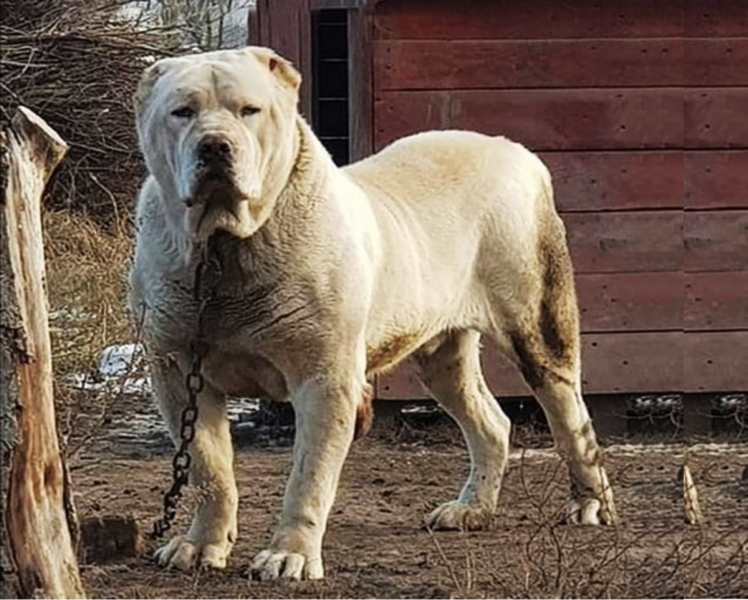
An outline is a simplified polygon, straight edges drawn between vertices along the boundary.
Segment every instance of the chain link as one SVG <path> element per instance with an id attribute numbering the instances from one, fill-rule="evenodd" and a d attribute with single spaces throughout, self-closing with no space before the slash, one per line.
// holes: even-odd
<path id="1" fill-rule="evenodd" d="M 185 386 L 187 393 L 187 404 L 181 413 L 180 436 L 180 445 L 172 460 L 172 485 L 163 497 L 163 513 L 161 518 L 154 523 L 151 539 L 160 539 L 171 527 L 177 511 L 178 504 L 182 496 L 182 488 L 188 484 L 192 458 L 188 450 L 190 443 L 194 440 L 198 415 L 197 397 L 204 390 L 205 382 L 202 372 L 203 360 L 207 352 L 207 345 L 204 339 L 204 321 L 207 304 L 213 296 L 220 276 L 220 264 L 213 250 L 210 238 L 196 267 L 193 289 L 194 299 L 198 305 L 196 334 L 190 344 L 191 369 L 185 378 Z"/>

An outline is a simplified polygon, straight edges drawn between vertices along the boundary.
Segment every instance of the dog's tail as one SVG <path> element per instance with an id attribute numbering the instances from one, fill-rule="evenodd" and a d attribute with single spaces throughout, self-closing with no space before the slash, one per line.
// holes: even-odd
<path id="1" fill-rule="evenodd" d="M 573 267 L 567 244 L 565 227 L 554 208 L 552 187 L 549 180 L 544 187 L 545 200 L 547 207 L 547 217 L 543 223 L 544 233 L 540 241 L 540 254 L 543 265 L 543 293 L 540 310 L 540 331 L 547 350 L 552 358 L 562 364 L 574 364 L 578 359 L 580 342 L 579 325 L 579 312 L 575 286 Z"/>

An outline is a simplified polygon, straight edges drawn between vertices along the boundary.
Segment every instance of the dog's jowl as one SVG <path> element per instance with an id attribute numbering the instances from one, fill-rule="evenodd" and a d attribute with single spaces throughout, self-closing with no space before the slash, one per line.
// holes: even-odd
<path id="1" fill-rule="evenodd" d="M 613 500 L 581 390 L 578 311 L 564 227 L 555 209 L 550 175 L 540 160 L 522 146 L 504 138 L 459 131 L 427 132 L 403 139 L 364 161 L 339 170 L 297 111 L 300 74 L 270 49 L 252 47 L 162 60 L 146 70 L 136 99 L 139 140 L 149 173 L 138 202 L 138 234 L 129 301 L 135 314 L 142 314 L 158 404 L 177 444 L 199 306 L 192 292 L 194 272 L 208 239 L 221 273 L 202 312 L 206 349 L 202 370 L 206 384 L 199 398 L 199 417 L 192 445 L 191 484 L 202 488 L 190 529 L 156 552 L 160 564 L 188 568 L 199 564 L 223 568 L 237 536 L 237 494 L 226 404 L 228 394 L 291 401 L 297 416 L 294 464 L 285 493 L 279 525 L 267 548 L 255 557 L 251 569 L 261 578 L 323 578 L 322 541 L 342 466 L 355 432 L 371 420 L 370 378 L 411 356 L 426 387 L 463 429 L 473 463 L 460 496 L 425 516 L 432 529 L 485 528 L 494 515 L 507 459 L 510 423 L 486 385 L 479 363 L 480 337 L 486 335 L 514 362 L 547 413 L 558 450 L 568 462 L 572 482 L 571 517 L 585 524 L 610 523 L 616 518 Z"/>

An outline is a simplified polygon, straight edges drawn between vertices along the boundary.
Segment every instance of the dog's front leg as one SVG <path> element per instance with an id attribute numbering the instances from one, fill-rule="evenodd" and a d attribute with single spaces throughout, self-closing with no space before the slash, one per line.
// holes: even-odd
<path id="1" fill-rule="evenodd" d="M 321 547 L 328 516 L 333 503 L 342 466 L 354 435 L 357 407 L 363 396 L 366 385 L 362 377 L 352 377 L 346 382 L 334 382 L 320 378 L 306 381 L 292 396 L 296 417 L 296 434 L 293 457 L 293 469 L 286 489 L 280 523 L 269 548 L 256 555 L 252 565 L 253 574 L 262 579 L 290 578 L 295 579 L 318 579 L 324 576 Z"/>
<path id="2" fill-rule="evenodd" d="M 237 536 L 237 513 L 238 497 L 233 470 L 233 452 L 226 409 L 226 398 L 207 384 L 198 397 L 198 417 L 195 429 L 195 437 L 188 449 L 192 459 L 189 477 L 190 486 L 196 489 L 196 508 L 191 526 L 186 534 L 176 536 L 166 545 L 157 550 L 155 555 L 160 565 L 186 569 L 201 565 L 216 568 L 224 568 Z M 184 376 L 176 361 L 169 357 L 157 357 L 152 362 L 152 377 L 155 396 L 176 446 L 181 443 L 180 433 L 182 412 L 187 402 Z"/>

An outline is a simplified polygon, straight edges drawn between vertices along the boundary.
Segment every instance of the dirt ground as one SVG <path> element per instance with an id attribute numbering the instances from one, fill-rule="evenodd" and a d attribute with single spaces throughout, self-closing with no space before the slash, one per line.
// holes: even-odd
<path id="1" fill-rule="evenodd" d="M 324 542 L 326 578 L 323 582 L 263 583 L 247 579 L 247 563 L 268 543 L 281 503 L 286 477 L 290 470 L 290 447 L 237 440 L 236 470 L 240 494 L 238 542 L 226 571 L 185 573 L 159 569 L 149 557 L 157 543 L 147 540 L 145 554 L 135 557 L 116 556 L 104 563 L 89 556 L 81 571 L 89 597 L 127 598 L 461 598 L 575 597 L 579 598 L 748 597 L 748 483 L 741 483 L 742 468 L 748 464 L 748 445 L 703 444 L 690 449 L 690 462 L 708 521 L 704 527 L 683 526 L 682 488 L 675 478 L 682 459 L 682 444 L 614 445 L 607 448 L 606 461 L 622 521 L 619 527 L 588 527 L 563 524 L 561 514 L 567 487 L 566 475 L 546 436 L 514 440 L 527 446 L 526 450 L 514 446 L 493 529 L 482 532 L 428 532 L 422 525 L 424 515 L 439 503 L 454 498 L 468 471 L 468 455 L 455 426 L 445 420 L 425 427 L 401 427 L 396 431 L 382 429 L 354 445 L 346 464 Z M 146 532 L 159 514 L 163 493 L 170 483 L 170 450 L 156 443 L 104 433 L 69 460 L 80 520 L 96 515 L 131 515 Z M 180 507 L 175 532 L 184 532 L 190 513 L 188 496 Z M 106 420 L 111 428 L 126 426 L 130 416 L 116 413 Z"/>

